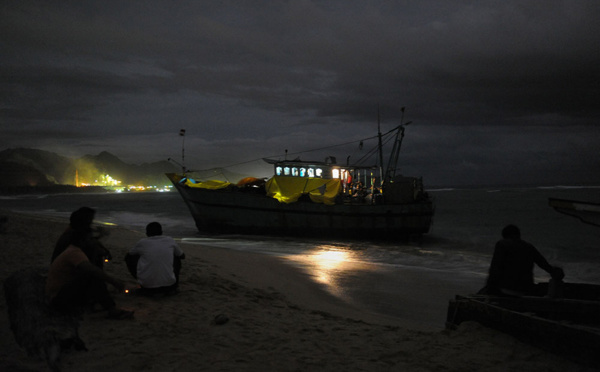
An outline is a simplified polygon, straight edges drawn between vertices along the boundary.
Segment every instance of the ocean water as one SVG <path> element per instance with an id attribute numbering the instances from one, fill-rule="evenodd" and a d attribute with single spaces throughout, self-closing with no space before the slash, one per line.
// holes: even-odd
<path id="1" fill-rule="evenodd" d="M 149 221 L 160 221 L 166 234 L 198 246 L 204 245 L 281 256 L 289 263 L 306 271 L 312 279 L 320 283 L 333 294 L 354 305 L 385 315 L 408 317 L 424 323 L 443 325 L 446 302 L 455 294 L 474 293 L 483 286 L 494 246 L 504 226 L 512 222 L 521 228 L 523 238 L 535 245 L 551 264 L 563 267 L 566 273 L 566 281 L 600 284 L 600 228 L 583 223 L 575 218 L 558 213 L 548 205 L 548 198 L 561 198 L 595 202 L 600 203 L 600 187 L 556 187 L 456 189 L 428 190 L 436 202 L 436 213 L 431 231 L 420 239 L 407 242 L 355 242 L 233 235 L 204 235 L 199 233 L 185 204 L 176 192 L 160 193 L 61 194 L 0 197 L 0 208 L 23 212 L 65 217 L 82 205 L 97 209 L 96 223 L 118 225 L 142 232 Z M 537 268 L 536 277 L 539 281 L 548 280 L 546 273 Z M 415 298 L 407 302 L 406 297 Z"/>

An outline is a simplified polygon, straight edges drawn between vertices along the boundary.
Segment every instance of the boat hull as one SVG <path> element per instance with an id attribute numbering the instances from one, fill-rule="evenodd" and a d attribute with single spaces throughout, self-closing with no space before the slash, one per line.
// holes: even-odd
<path id="1" fill-rule="evenodd" d="M 600 355 L 597 351 L 597 347 L 600 343 L 600 286 L 591 284 L 577 283 L 564 283 L 564 298 L 536 297 L 500 297 L 476 295 L 466 296 L 458 296 L 449 302 L 446 325 L 451 330 L 466 321 L 474 321 L 512 335 L 521 340 L 555 353 L 561 354 L 580 362 L 596 366 L 600 363 Z"/>
<path id="2" fill-rule="evenodd" d="M 168 175 L 186 203 L 194 219 L 198 230 L 205 233 L 229 233 L 315 237 L 368 238 L 396 238 L 427 233 L 430 228 L 434 211 L 433 203 L 429 201 L 390 205 L 364 204 L 342 204 L 330 205 L 301 201 L 288 204 L 280 202 L 261 193 L 233 189 L 213 190 L 185 187 L 174 176 Z"/>

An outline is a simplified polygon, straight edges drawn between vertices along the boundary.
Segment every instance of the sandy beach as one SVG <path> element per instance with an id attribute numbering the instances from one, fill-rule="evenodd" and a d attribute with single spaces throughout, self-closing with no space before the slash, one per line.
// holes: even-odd
<path id="1" fill-rule="evenodd" d="M 63 353 L 60 364 L 63 371 L 397 371 L 588 371 L 596 370 L 521 342 L 507 335 L 467 321 L 454 331 L 424 329 L 405 319 L 383 316 L 350 306 L 326 292 L 302 272 L 277 257 L 181 243 L 186 255 L 181 275 L 180 293 L 173 296 L 152 298 L 112 292 L 118 306 L 135 310 L 134 320 L 107 320 L 104 312 L 86 313 L 78 330 L 89 351 L 68 351 Z M 7 216 L 8 220 L 0 236 L 0 278 L 3 282 L 11 273 L 23 268 L 47 266 L 55 242 L 67 225 L 66 220 L 4 212 L 0 216 Z M 49 369 L 43 360 L 29 356 L 17 344 L 9 326 L 6 303 L 3 299 L 0 303 L 0 371 L 44 371 Z M 103 242 L 115 258 L 104 268 L 110 274 L 133 283 L 123 260 L 126 251 L 143 235 L 113 226 Z M 214 318 L 222 314 L 229 319 L 225 324 L 217 324 Z"/>

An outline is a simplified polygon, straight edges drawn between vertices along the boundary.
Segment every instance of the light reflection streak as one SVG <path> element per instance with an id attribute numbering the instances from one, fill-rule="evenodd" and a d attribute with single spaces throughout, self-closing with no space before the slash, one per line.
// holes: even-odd
<path id="1" fill-rule="evenodd" d="M 342 250 L 337 247 L 325 245 L 316 246 L 312 252 L 307 252 L 303 254 L 286 256 L 284 257 L 296 263 L 318 282 L 325 285 L 328 291 L 335 295 L 343 297 L 345 289 L 341 283 L 341 279 L 348 276 L 349 271 L 355 272 L 361 270 L 367 270 L 370 266 L 360 260 L 356 251 L 348 250 Z"/>

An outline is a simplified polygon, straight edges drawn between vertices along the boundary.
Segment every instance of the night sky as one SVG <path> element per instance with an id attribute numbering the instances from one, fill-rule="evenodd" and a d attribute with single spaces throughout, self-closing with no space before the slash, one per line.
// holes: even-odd
<path id="1" fill-rule="evenodd" d="M 424 177 L 425 185 L 543 184 L 554 185 L 600 184 L 600 128 L 600 2 L 596 0 L 535 1 L 519 0 L 493 1 L 273 1 L 18 1 L 0 2 L 0 149 L 23 147 L 47 150 L 74 157 L 108 151 L 132 164 L 180 158 L 184 139 L 186 166 L 201 169 L 244 163 L 243 168 L 257 172 L 260 157 L 282 157 L 286 149 L 293 158 L 303 151 L 343 143 L 348 145 L 300 155 L 303 160 L 322 160 L 332 154 L 340 160 L 361 158 L 370 142 L 360 151 L 357 141 L 377 135 L 377 108 L 384 133 L 400 124 L 404 106 L 404 122 L 409 121 L 399 160 L 402 174 Z M 178 136 L 181 128 L 186 128 L 186 137 Z"/>

